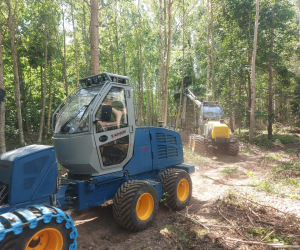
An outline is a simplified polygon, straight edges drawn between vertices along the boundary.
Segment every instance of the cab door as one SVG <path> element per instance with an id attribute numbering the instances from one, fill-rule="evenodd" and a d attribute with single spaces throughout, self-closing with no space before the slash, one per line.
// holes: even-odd
<path id="1" fill-rule="evenodd" d="M 98 153 L 99 163 L 103 170 L 103 174 L 122 170 L 124 166 L 132 156 L 134 136 L 135 125 L 133 112 L 127 112 L 133 108 L 133 103 L 131 93 L 131 87 L 118 84 L 112 84 L 108 90 L 105 96 L 95 109 L 93 116 L 94 129 L 93 130 L 95 141 L 96 149 Z"/>

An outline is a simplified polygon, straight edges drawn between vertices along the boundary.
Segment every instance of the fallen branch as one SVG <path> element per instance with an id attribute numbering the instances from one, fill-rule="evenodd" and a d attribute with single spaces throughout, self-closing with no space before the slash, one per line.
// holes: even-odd
<path id="1" fill-rule="evenodd" d="M 285 212 L 278 209 L 274 207 L 267 205 L 262 204 L 249 199 L 244 197 L 240 197 L 243 199 L 246 199 L 246 201 L 249 201 L 260 206 L 268 207 L 277 211 L 284 214 L 290 215 L 294 215 L 293 213 Z M 239 193 L 241 196 L 245 196 L 243 194 Z"/>
<path id="2" fill-rule="evenodd" d="M 177 244 L 180 249 L 181 250 L 183 250 L 183 248 L 179 242 L 175 239 L 171 233 L 163 232 L 164 235 L 170 238 Z"/>
<path id="3" fill-rule="evenodd" d="M 246 241 L 238 239 L 230 238 L 231 237 L 226 237 L 227 241 L 228 240 L 244 243 L 244 244 L 261 245 L 267 246 L 277 249 L 290 249 L 288 248 L 296 249 L 300 249 L 300 245 L 292 245 L 276 244 L 267 243 L 252 241 Z"/>
<path id="4" fill-rule="evenodd" d="M 275 230 L 272 231 L 268 234 L 262 239 L 261 240 L 262 243 L 264 240 L 265 239 L 269 236 L 275 232 Z"/>
<path id="5" fill-rule="evenodd" d="M 187 214 L 188 215 L 184 215 L 180 213 L 177 211 L 176 212 L 176 213 L 192 221 L 197 224 L 201 224 L 200 225 L 208 230 L 211 230 L 209 228 L 200 222 L 194 219 L 189 215 Z"/>
<path id="6" fill-rule="evenodd" d="M 247 237 L 245 237 L 238 229 L 237 231 L 237 227 L 228 219 L 222 214 L 219 208 L 218 207 L 218 211 L 221 216 L 234 227 L 236 232 L 241 236 L 242 236 L 242 237 L 247 239 Z"/>

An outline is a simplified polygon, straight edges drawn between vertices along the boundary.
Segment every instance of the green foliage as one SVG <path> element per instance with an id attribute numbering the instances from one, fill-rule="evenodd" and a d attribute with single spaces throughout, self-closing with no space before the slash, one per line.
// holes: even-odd
<path id="1" fill-rule="evenodd" d="M 215 97 L 223 107 L 226 120 L 233 114 L 236 126 L 247 127 L 249 116 L 249 101 L 251 89 L 251 74 L 250 70 L 255 12 L 255 1 L 251 0 L 242 1 L 218 0 L 213 4 L 213 26 L 209 29 L 210 42 L 207 48 L 207 28 L 211 21 L 207 16 L 206 6 L 194 0 L 186 0 L 183 5 L 183 1 L 175 1 L 171 15 L 176 15 L 171 24 L 172 33 L 168 89 L 168 111 L 169 123 L 173 123 L 178 110 L 181 88 L 183 63 L 184 63 L 183 82 L 184 87 L 190 87 L 199 99 L 205 99 L 207 76 L 211 85 L 213 77 L 216 88 Z M 19 72 L 23 122 L 24 130 L 31 142 L 36 140 L 36 132 L 39 128 L 41 112 L 41 95 L 44 69 L 45 41 L 46 35 L 48 40 L 46 111 L 45 117 L 48 124 L 48 110 L 51 114 L 66 96 L 63 61 L 64 56 L 66 61 L 66 80 L 69 86 L 69 92 L 76 87 L 76 64 L 70 0 L 38 1 L 29 0 L 25 2 L 19 1 L 15 2 Z M 159 55 L 159 2 L 151 2 L 147 0 L 133 2 L 121 0 L 110 3 L 101 2 L 102 6 L 99 12 L 99 49 L 100 71 L 128 75 L 138 95 L 143 95 L 141 106 L 145 114 L 152 113 L 152 121 L 146 116 L 142 124 L 149 125 L 155 124 L 158 117 L 158 86 L 159 56 L 165 61 L 164 54 Z M 268 120 L 268 67 L 270 59 L 270 31 L 274 29 L 275 37 L 272 57 L 273 65 L 274 85 L 272 91 L 277 106 L 270 119 L 273 122 L 286 122 L 292 118 L 300 116 L 300 75 L 291 68 L 300 56 L 298 39 L 292 31 L 298 28 L 296 7 L 295 3 L 282 0 L 264 2 L 261 7 L 258 40 L 256 86 L 257 92 L 255 117 L 262 124 Z M 18 129 L 16 119 L 15 90 L 11 51 L 9 47 L 10 42 L 9 31 L 6 27 L 8 11 L 6 4 L 2 3 L 0 7 L 3 14 L 0 18 L 0 23 L 4 30 L 3 45 L 3 66 L 5 86 L 7 92 L 6 111 L 6 138 L 8 138 L 8 148 L 19 146 L 15 138 L 9 138 L 12 134 L 17 136 Z M 74 7 L 75 29 L 77 37 L 78 50 L 79 76 L 84 77 L 91 74 L 90 63 L 90 37 L 89 33 L 90 9 L 85 1 L 73 0 Z M 254 141 L 256 145 L 267 148 L 272 146 L 272 142 L 286 144 L 296 140 L 286 136 L 274 136 L 272 141 L 256 134 Z M 187 102 L 189 123 L 194 126 L 195 121 L 193 104 Z M 162 54 L 165 47 L 164 30 L 168 22 L 161 22 Z M 212 55 L 208 66 L 208 53 L 212 47 L 214 51 L 214 76 L 212 76 Z M 147 92 L 151 97 L 151 110 L 147 110 Z M 242 141 L 248 141 L 248 132 L 243 130 Z M 44 136 L 51 136 L 51 129 L 46 126 Z M 185 30 L 183 30 L 183 7 L 185 8 Z M 50 81 L 52 85 L 51 107 L 49 97 Z M 208 100 L 213 98 L 210 84 Z M 214 45 L 211 39 L 212 31 L 214 35 Z M 140 78 L 140 67 L 144 77 Z M 183 46 L 185 50 L 185 56 L 183 61 Z M 143 79 L 143 90 L 141 84 L 139 79 Z M 141 42 L 141 55 L 138 47 Z M 64 35 L 63 24 L 67 30 Z M 185 35 L 184 44 L 182 39 Z"/>

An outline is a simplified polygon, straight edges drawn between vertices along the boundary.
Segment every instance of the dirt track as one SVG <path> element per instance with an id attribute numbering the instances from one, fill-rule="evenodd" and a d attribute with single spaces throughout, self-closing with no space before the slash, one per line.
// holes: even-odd
<path id="1" fill-rule="evenodd" d="M 264 192 L 258 192 L 256 188 L 248 185 L 254 179 L 248 176 L 250 172 L 255 176 L 264 176 L 271 167 L 265 161 L 262 156 L 271 152 L 279 152 L 287 148 L 275 147 L 270 151 L 263 150 L 253 147 L 248 150 L 244 150 L 242 145 L 240 154 L 235 157 L 225 155 L 214 152 L 214 156 L 196 156 L 191 153 L 189 149 L 185 148 L 185 163 L 195 165 L 197 171 L 192 175 L 193 185 L 193 195 L 189 207 L 186 211 L 181 211 L 181 213 L 186 213 L 202 223 L 210 223 L 216 219 L 212 216 L 212 212 L 215 208 L 215 201 L 220 197 L 228 193 L 229 189 L 255 196 L 261 202 L 285 211 L 292 212 L 300 217 L 300 211 L 297 210 L 300 206 L 299 200 L 293 200 L 275 195 L 271 195 Z M 78 229 L 78 250 L 87 249 L 107 249 L 111 250 L 116 249 L 180 249 L 181 245 L 176 243 L 176 238 L 168 237 L 164 233 L 165 228 L 175 223 L 179 216 L 170 211 L 162 204 L 160 204 L 158 213 L 154 223 L 151 227 L 141 232 L 135 233 L 130 232 L 118 226 L 113 218 L 111 202 L 103 206 L 90 209 L 81 212 L 73 211 L 72 216 Z M 299 148 L 299 143 L 295 143 L 289 147 Z M 209 249 L 197 246 L 188 249 Z"/>

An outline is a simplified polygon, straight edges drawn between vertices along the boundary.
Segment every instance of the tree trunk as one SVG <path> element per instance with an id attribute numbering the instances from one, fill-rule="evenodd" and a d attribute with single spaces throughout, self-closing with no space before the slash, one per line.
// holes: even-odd
<path id="1" fill-rule="evenodd" d="M 159 31 L 158 50 L 158 77 L 157 90 L 158 100 L 157 115 L 157 119 L 160 120 L 161 120 L 162 117 L 161 116 L 162 97 L 161 93 L 162 79 L 162 32 L 161 28 L 162 24 L 162 0 L 159 0 Z"/>
<path id="2" fill-rule="evenodd" d="M 141 32 L 142 34 L 141 19 L 140 7 L 138 4 L 139 19 L 139 23 L 138 27 L 139 27 L 138 31 L 139 35 L 139 74 L 139 101 L 140 113 L 140 117 L 141 119 L 139 124 L 144 125 L 145 119 L 144 100 L 144 95 L 143 70 L 143 65 L 142 46 L 142 37 Z"/>
<path id="3" fill-rule="evenodd" d="M 76 32 L 74 16 L 73 9 L 73 4 L 72 0 L 70 1 L 71 9 L 72 22 L 73 30 L 74 42 L 75 50 L 76 66 L 76 73 L 77 81 L 76 85 L 78 89 L 79 86 L 79 75 L 78 58 L 78 52 L 77 45 Z"/>
<path id="4" fill-rule="evenodd" d="M 215 91 L 214 74 L 214 26 L 213 21 L 214 23 L 213 10 L 213 0 L 211 0 L 211 74 L 212 96 L 212 101 L 215 101 Z"/>
<path id="5" fill-rule="evenodd" d="M 50 71 L 49 88 L 49 97 L 48 114 L 47 123 L 48 135 L 51 129 L 51 122 L 52 106 L 52 55 L 50 52 Z"/>
<path id="6" fill-rule="evenodd" d="M 182 109 L 182 95 L 184 92 L 184 77 L 185 59 L 185 17 L 184 0 L 182 0 L 183 6 L 183 13 L 182 24 L 183 22 L 182 33 L 183 33 L 182 38 L 183 39 L 182 42 L 182 76 L 181 82 L 180 95 L 180 99 L 179 104 L 177 117 L 175 125 L 175 130 L 178 127 L 180 122 Z"/>
<path id="7" fill-rule="evenodd" d="M 10 0 L 7 0 L 7 4 L 9 12 L 8 18 L 9 20 L 10 35 L 11 41 L 11 47 L 13 63 L 14 80 L 15 86 L 15 93 L 17 116 L 19 132 L 20 140 L 20 144 L 25 144 L 24 137 L 22 119 L 21 106 L 20 95 L 19 78 L 18 74 L 17 55 L 17 45 L 15 39 L 15 18 L 11 11 L 11 7 Z"/>
<path id="8" fill-rule="evenodd" d="M 150 99 L 150 82 L 151 68 L 151 64 L 149 61 L 149 71 L 147 75 L 149 76 L 147 77 L 146 77 L 145 81 L 146 87 L 146 91 L 147 107 L 146 111 L 147 121 L 146 125 L 149 126 L 151 125 L 151 108 L 150 104 L 151 106 Z"/>
<path id="9" fill-rule="evenodd" d="M 252 89 L 251 108 L 250 119 L 249 138 L 249 142 L 252 143 L 253 141 L 253 134 L 255 119 L 255 93 L 256 95 L 255 86 L 255 64 L 256 60 L 257 40 L 258 25 L 259 13 L 259 0 L 256 0 L 256 14 L 255 23 L 254 38 L 253 45 L 252 64 L 251 72 L 252 80 Z"/>
<path id="10" fill-rule="evenodd" d="M 166 126 L 167 122 L 167 117 L 168 99 L 168 89 L 169 73 L 170 57 L 170 53 L 172 38 L 172 31 L 171 27 L 172 21 L 172 7 L 173 1 L 171 0 L 169 0 L 168 9 L 168 30 L 167 49 L 166 57 L 165 70 L 164 89 L 164 98 L 163 96 L 164 102 L 164 115 L 163 120 Z"/>
<path id="11" fill-rule="evenodd" d="M 269 82 L 268 89 L 268 95 L 269 93 L 268 100 L 268 139 L 272 139 L 272 130 L 273 114 L 273 103 L 272 105 L 273 93 L 272 89 L 273 81 L 273 75 L 272 64 L 274 37 L 274 29 L 272 26 L 271 31 L 270 50 L 269 56 L 269 60 L 268 71 L 269 75 L 268 84 Z M 272 15 L 274 10 L 272 7 Z"/>
<path id="12" fill-rule="evenodd" d="M 45 114 L 46 94 L 47 70 L 47 57 L 48 51 L 47 46 L 48 48 L 47 31 L 47 20 L 45 23 L 45 55 L 44 72 L 44 77 L 42 95 L 42 109 L 40 122 L 40 126 L 39 131 L 37 143 L 41 143 L 43 132 L 45 120 Z"/>
<path id="13" fill-rule="evenodd" d="M 85 16 L 86 18 L 85 4 L 83 0 L 83 28 L 84 44 L 84 52 L 86 65 L 85 66 L 85 70 L 86 76 L 90 75 L 89 72 L 89 67 L 88 54 L 87 47 L 88 41 L 86 31 L 86 21 Z"/>
<path id="14" fill-rule="evenodd" d="M 1 103 L 0 104 L 0 154 L 6 152 L 6 148 L 5 133 L 5 102 Z M 3 76 L 3 69 L 2 50 L 2 34 L 0 29 L 0 89 L 4 89 L 4 84 L 5 84 Z"/>
<path id="15" fill-rule="evenodd" d="M 238 132 L 240 135 L 241 123 L 241 103 L 240 105 L 241 97 L 241 81 L 239 81 L 239 93 L 238 98 L 239 102 L 238 115 L 238 125 L 239 123 L 238 127 L 239 129 L 238 128 L 239 132 Z"/>
<path id="16" fill-rule="evenodd" d="M 63 38 L 64 42 L 64 53 L 62 57 L 63 65 L 63 73 L 65 84 L 66 97 L 67 95 L 68 97 L 68 86 L 69 88 L 68 83 L 66 67 L 66 38 L 65 21 L 65 11 L 63 8 L 62 12 L 63 20 L 63 34 L 64 40 Z"/>
<path id="17" fill-rule="evenodd" d="M 115 2 L 115 22 L 116 34 L 115 32 L 116 41 L 117 57 L 117 73 L 120 74 L 120 65 L 119 50 L 119 44 L 118 31 L 118 27 L 117 16 L 119 12 L 118 13 L 117 6 L 117 0 Z"/>
<path id="18" fill-rule="evenodd" d="M 91 0 L 91 17 L 90 28 L 91 56 L 91 61 L 92 75 L 95 75 L 100 73 L 99 66 L 99 50 L 98 46 L 99 40 L 99 34 L 98 25 L 99 27 L 98 18 L 98 0 Z"/>
<path id="19" fill-rule="evenodd" d="M 209 24 L 209 0 L 207 0 L 207 20 L 208 18 L 207 25 L 207 71 L 206 88 L 206 101 L 210 100 L 209 99 L 209 87 L 210 71 L 210 57 L 209 40 L 210 39 L 209 32 L 210 29 Z"/>
<path id="20" fill-rule="evenodd" d="M 22 66 L 19 54 L 17 52 L 17 58 L 18 72 L 20 88 L 21 96 L 20 96 L 22 103 L 22 107 L 25 109 L 23 110 L 27 110 L 27 103 L 25 87 L 24 81 L 23 74 Z M 25 123 L 27 135 L 30 135 L 30 129 L 29 120 L 27 116 L 25 118 Z M 28 113 L 27 115 L 29 116 Z"/>

